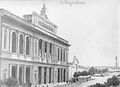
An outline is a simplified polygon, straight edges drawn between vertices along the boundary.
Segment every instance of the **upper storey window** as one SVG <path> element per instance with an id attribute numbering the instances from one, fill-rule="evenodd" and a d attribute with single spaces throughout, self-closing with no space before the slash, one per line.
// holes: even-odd
<path id="1" fill-rule="evenodd" d="M 50 55 L 52 52 L 52 43 L 50 43 Z"/>
<path id="2" fill-rule="evenodd" d="M 30 39 L 27 35 L 26 40 L 26 55 L 29 55 L 30 53 Z"/>
<path id="3" fill-rule="evenodd" d="M 16 37 L 16 32 L 13 32 L 12 35 L 12 52 L 15 53 L 16 53 L 16 40 L 17 42 Z"/>
<path id="4" fill-rule="evenodd" d="M 24 39 L 23 41 L 23 36 L 22 33 L 19 37 L 19 53 L 22 54 L 23 54 L 23 43 Z"/>
<path id="5" fill-rule="evenodd" d="M 43 43 L 42 39 L 39 39 L 39 56 L 43 55 L 42 54 L 42 41 Z"/>
<path id="6" fill-rule="evenodd" d="M 42 39 L 39 39 L 39 50 L 43 49 L 42 48 Z"/>
<path id="7" fill-rule="evenodd" d="M 47 42 L 45 42 L 45 53 L 47 53 Z"/>

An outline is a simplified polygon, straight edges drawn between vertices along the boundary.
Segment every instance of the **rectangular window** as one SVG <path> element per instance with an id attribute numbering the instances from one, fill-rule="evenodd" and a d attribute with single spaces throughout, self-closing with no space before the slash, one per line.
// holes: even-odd
<path id="1" fill-rule="evenodd" d="M 50 43 L 50 55 L 52 52 L 52 43 Z"/>
<path id="2" fill-rule="evenodd" d="M 39 39 L 39 50 L 43 49 L 42 48 L 42 39 Z"/>
<path id="3" fill-rule="evenodd" d="M 49 68 L 49 83 L 51 83 L 51 68 Z"/>
<path id="4" fill-rule="evenodd" d="M 65 49 L 64 51 L 64 62 L 65 60 Z"/>
<path id="5" fill-rule="evenodd" d="M 26 83 L 30 83 L 30 67 L 26 67 Z"/>
<path id="6" fill-rule="evenodd" d="M 47 42 L 45 42 L 45 53 L 47 53 Z"/>
<path id="7" fill-rule="evenodd" d="M 62 48 L 61 50 L 61 62 L 62 60 Z"/>
<path id="8" fill-rule="evenodd" d="M 42 67 L 38 67 L 38 80 L 40 85 L 41 83 L 41 77 L 42 79 L 41 75 L 41 71 Z"/>
<path id="9" fill-rule="evenodd" d="M 17 78 L 17 66 L 15 65 L 13 66 L 12 67 L 12 74 L 11 72 L 12 75 L 11 76 L 15 78 Z"/>
<path id="10" fill-rule="evenodd" d="M 58 62 L 59 60 L 59 51 L 60 49 L 58 47 Z"/>
<path id="11" fill-rule="evenodd" d="M 60 68 L 58 68 L 58 82 L 60 82 Z"/>
<path id="12" fill-rule="evenodd" d="M 42 56 L 42 39 L 39 39 L 39 43 L 38 41 L 39 47 L 39 56 Z"/>

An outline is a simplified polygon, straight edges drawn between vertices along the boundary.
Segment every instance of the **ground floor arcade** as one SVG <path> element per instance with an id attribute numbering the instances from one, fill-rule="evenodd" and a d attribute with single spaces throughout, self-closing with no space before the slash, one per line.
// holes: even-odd
<path id="1" fill-rule="evenodd" d="M 53 87 L 53 84 L 65 83 L 68 79 L 68 68 L 67 66 L 52 64 L 43 63 L 26 61 L 19 60 L 13 59 L 12 60 L 6 59 L 2 59 L 1 62 L 1 79 L 5 79 L 10 77 L 14 77 L 18 79 L 20 84 L 25 83 L 31 83 L 34 87 L 35 85 L 41 87 L 41 85 L 44 85 L 44 87 Z"/>

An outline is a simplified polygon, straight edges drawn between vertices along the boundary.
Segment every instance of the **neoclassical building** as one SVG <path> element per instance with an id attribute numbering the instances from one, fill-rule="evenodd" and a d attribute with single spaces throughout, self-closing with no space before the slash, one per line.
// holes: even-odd
<path id="1" fill-rule="evenodd" d="M 21 18 L 8 11 L 4 9 L 0 9 L 0 79 L 5 79 L 10 77 L 14 77 L 18 79 L 20 83 L 20 84 L 25 83 L 32 83 L 33 87 L 37 86 L 38 87 L 53 87 L 53 85 L 60 83 L 65 83 L 68 79 L 68 71 L 69 73 L 68 66 L 68 57 L 69 45 L 68 41 L 62 38 L 57 35 L 57 26 L 51 22 L 50 21 L 47 16 L 45 12 L 45 7 L 44 5 L 41 11 L 41 14 L 37 14 L 36 12 L 31 12 L 33 13 L 25 15 Z"/>

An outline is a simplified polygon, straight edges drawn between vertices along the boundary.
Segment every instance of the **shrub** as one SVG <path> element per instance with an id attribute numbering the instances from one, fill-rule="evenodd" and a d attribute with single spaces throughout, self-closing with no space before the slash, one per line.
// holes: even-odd
<path id="1" fill-rule="evenodd" d="M 119 79 L 115 76 L 113 76 L 113 77 L 106 80 L 108 81 L 103 84 L 97 83 L 95 85 L 91 85 L 88 87 L 105 87 L 118 86 L 120 82 L 119 83 Z"/>
<path id="2" fill-rule="evenodd" d="M 29 87 L 28 84 L 24 83 L 23 82 L 22 87 Z"/>
<path id="3" fill-rule="evenodd" d="M 11 77 L 7 79 L 6 78 L 5 85 L 7 85 L 7 87 L 18 87 L 19 85 L 19 83 L 17 79 L 12 77 Z"/>
<path id="4" fill-rule="evenodd" d="M 76 71 L 73 75 L 73 77 L 76 77 L 74 78 L 79 77 L 79 73 L 77 72 Z"/>
<path id="5" fill-rule="evenodd" d="M 118 86 L 120 82 L 119 83 L 119 79 L 115 76 L 114 76 L 111 78 L 107 79 L 107 82 L 109 86 Z"/>
<path id="6" fill-rule="evenodd" d="M 4 83 L 1 79 L 0 81 L 0 87 L 1 87 L 5 84 Z"/>

